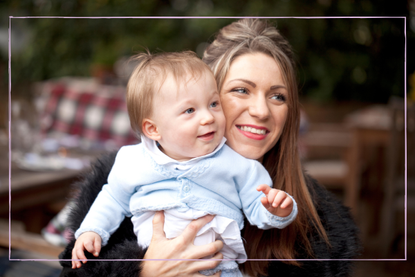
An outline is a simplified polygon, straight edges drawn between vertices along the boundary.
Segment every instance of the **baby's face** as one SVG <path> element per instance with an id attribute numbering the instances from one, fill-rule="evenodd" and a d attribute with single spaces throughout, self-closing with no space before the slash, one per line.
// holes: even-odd
<path id="1" fill-rule="evenodd" d="M 154 95 L 153 104 L 153 115 L 151 119 L 153 120 L 161 137 L 158 141 L 160 144 L 164 153 L 175 160 L 182 161 L 205 155 L 212 152 L 219 144 L 224 136 L 225 128 L 225 119 L 220 102 L 220 98 L 217 89 L 216 82 L 212 74 L 208 72 L 196 80 L 189 74 L 186 79 L 188 82 L 179 86 L 172 75 L 168 75 L 159 92 Z"/>

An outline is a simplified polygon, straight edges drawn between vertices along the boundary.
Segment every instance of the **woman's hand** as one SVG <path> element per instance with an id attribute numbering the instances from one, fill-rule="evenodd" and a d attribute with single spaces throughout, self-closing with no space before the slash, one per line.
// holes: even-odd
<path id="1" fill-rule="evenodd" d="M 212 220 L 214 216 L 208 215 L 193 221 L 188 225 L 181 235 L 173 239 L 167 239 L 164 233 L 164 212 L 156 212 L 153 221 L 153 236 L 149 247 L 143 259 L 200 259 L 207 256 L 214 255 L 211 259 L 203 259 L 199 261 L 178 260 L 164 261 L 146 261 L 142 262 L 142 269 L 139 277 L 156 276 L 204 276 L 197 271 L 215 268 L 221 261 L 213 259 L 222 259 L 222 254 L 218 252 L 222 249 L 223 245 L 222 241 L 216 241 L 206 245 L 196 246 L 193 243 L 197 233 L 202 227 Z M 212 276 L 221 276 L 219 272 Z"/>

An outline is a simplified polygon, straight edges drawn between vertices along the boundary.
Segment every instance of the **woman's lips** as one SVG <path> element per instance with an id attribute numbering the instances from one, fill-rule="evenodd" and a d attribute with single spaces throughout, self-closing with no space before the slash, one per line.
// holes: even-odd
<path id="1" fill-rule="evenodd" d="M 240 132 L 247 137 L 253 139 L 257 140 L 261 140 L 265 139 L 269 132 L 270 132 L 267 128 L 253 125 L 236 125 L 237 128 L 239 132 Z"/>
<path id="2" fill-rule="evenodd" d="M 210 132 L 203 135 L 199 136 L 198 137 L 198 138 L 204 140 L 208 141 L 213 139 L 214 137 L 215 132 Z"/>

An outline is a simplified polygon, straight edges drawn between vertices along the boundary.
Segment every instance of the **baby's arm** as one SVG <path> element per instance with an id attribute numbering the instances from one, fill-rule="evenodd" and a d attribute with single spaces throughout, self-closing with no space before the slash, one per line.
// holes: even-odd
<path id="1" fill-rule="evenodd" d="M 93 232 L 83 232 L 78 238 L 75 243 L 74 247 L 72 251 L 72 259 L 75 260 L 84 260 L 83 263 L 86 263 L 86 257 L 84 253 L 84 249 L 96 256 L 97 258 L 101 249 L 101 238 L 97 233 Z M 72 261 L 72 268 L 80 268 L 82 264 L 80 261 Z"/>
<path id="2" fill-rule="evenodd" d="M 272 214 L 281 217 L 286 217 L 290 215 L 293 209 L 294 203 L 291 197 L 287 196 L 289 195 L 282 190 L 274 189 L 264 184 L 257 186 L 257 191 L 262 191 L 265 195 L 265 197 L 262 197 L 261 200 L 262 205 Z"/>
<path id="3" fill-rule="evenodd" d="M 239 193 L 244 213 L 251 224 L 256 226 L 261 229 L 279 228 L 280 229 L 284 228 L 294 221 L 298 212 L 297 205 L 294 199 L 286 193 L 280 190 L 272 189 L 272 181 L 267 171 L 260 163 L 252 161 L 250 169 L 244 170 L 243 179 L 239 178 L 238 182 L 242 182 L 242 187 L 240 187 Z M 265 197 L 262 193 L 265 189 L 269 198 L 261 199 Z M 276 207 L 271 207 L 275 200 Z M 258 184 L 264 184 L 259 186 Z"/>
<path id="4" fill-rule="evenodd" d="M 126 147 L 122 147 L 117 154 L 114 164 L 108 176 L 108 184 L 104 185 L 96 198 L 75 234 L 75 239 L 85 232 L 92 231 L 98 234 L 101 238 L 102 247 L 106 245 L 112 233 L 114 233 L 126 216 L 132 216 L 129 207 L 130 200 L 136 189 L 139 185 L 139 181 L 143 172 L 133 168 L 138 165 L 135 160 L 131 161 L 131 156 L 138 156 L 138 151 L 136 146 L 130 146 Z"/>

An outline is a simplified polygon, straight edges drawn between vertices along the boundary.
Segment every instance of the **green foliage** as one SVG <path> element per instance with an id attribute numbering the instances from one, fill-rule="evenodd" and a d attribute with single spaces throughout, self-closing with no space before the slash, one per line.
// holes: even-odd
<path id="1" fill-rule="evenodd" d="M 89 76 L 93 65 L 112 65 L 120 56 L 129 56 L 146 48 L 152 51 L 171 51 L 192 50 L 201 55 L 206 43 L 212 41 L 217 30 L 237 19 L 166 19 L 143 18 L 135 19 L 115 19 L 15 18 L 11 20 L 13 36 L 20 37 L 23 42 L 21 47 L 17 42 L 12 45 L 12 85 L 70 75 L 75 76 Z M 320 101 L 341 100 L 359 100 L 377 102 L 386 102 L 390 95 L 402 95 L 404 88 L 404 32 L 403 19 L 291 19 L 272 19 L 292 45 L 298 59 L 299 85 L 303 95 Z M 8 25 L 7 16 L 162 16 L 306 16 L 351 15 L 381 16 L 390 13 L 401 16 L 408 14 L 405 1 L 390 3 L 385 0 L 378 1 L 376 5 L 368 0 L 359 1 L 341 0 L 320 0 L 312 5 L 305 1 L 283 1 L 261 0 L 257 1 L 237 0 L 161 0 L 157 1 L 145 0 L 130 1 L 124 0 L 98 0 L 94 1 L 80 0 L 10 0 L 0 2 L 0 8 L 4 15 L 0 19 L 3 26 Z M 0 73 L 3 81 L 7 79 L 7 56 L 3 53 L 0 57 Z M 408 44 L 414 41 L 414 33 L 408 29 Z M 415 72 L 414 63 L 408 63 L 408 73 Z"/>

